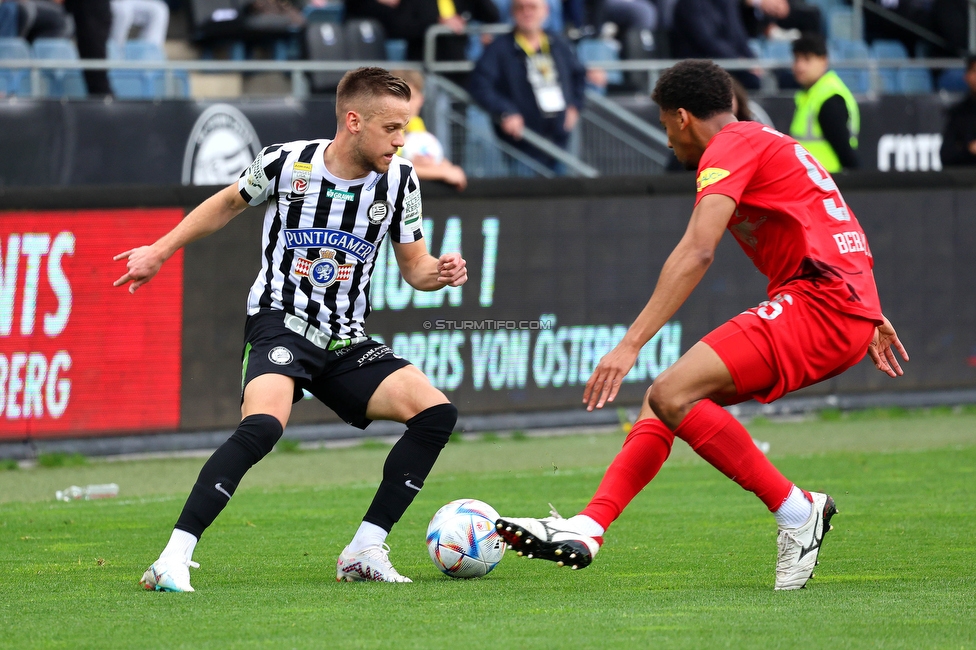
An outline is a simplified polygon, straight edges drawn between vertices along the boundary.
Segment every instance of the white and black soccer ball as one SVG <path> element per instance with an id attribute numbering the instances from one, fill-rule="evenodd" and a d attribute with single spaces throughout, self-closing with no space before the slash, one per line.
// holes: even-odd
<path id="1" fill-rule="evenodd" d="M 467 579 L 481 577 L 490 572 L 502 558 L 507 545 L 494 528 L 499 515 L 493 508 L 484 502 L 473 499 L 460 499 L 451 502 L 439 509 L 432 518 L 427 531 L 427 547 L 432 561 L 437 568 L 450 577 Z"/>

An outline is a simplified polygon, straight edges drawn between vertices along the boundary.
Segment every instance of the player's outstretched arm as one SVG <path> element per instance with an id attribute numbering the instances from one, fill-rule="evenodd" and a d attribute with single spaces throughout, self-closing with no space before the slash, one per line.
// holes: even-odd
<path id="1" fill-rule="evenodd" d="M 424 291 L 435 291 L 447 286 L 461 286 L 467 279 L 466 262 L 459 253 L 447 253 L 436 259 L 430 255 L 423 240 L 410 243 L 392 243 L 400 271 L 405 281 L 416 289 Z"/>
<path id="2" fill-rule="evenodd" d="M 877 327 L 872 341 L 869 345 L 868 352 L 878 370 L 882 371 L 894 378 L 904 374 L 895 354 L 896 349 L 904 361 L 909 361 L 908 353 L 898 337 L 896 332 L 888 319 L 882 315 L 884 323 Z"/>
<path id="3" fill-rule="evenodd" d="M 624 377 L 633 366 L 641 349 L 674 314 L 698 284 L 712 262 L 716 248 L 736 207 L 735 200 L 721 194 L 710 194 L 702 199 L 695 208 L 685 234 L 665 263 L 651 298 L 618 345 L 602 358 L 585 386 L 583 399 L 588 411 L 602 407 L 616 397 Z"/>
<path id="4" fill-rule="evenodd" d="M 115 287 L 130 283 L 129 292 L 134 293 L 138 288 L 152 279 L 165 261 L 186 244 L 206 236 L 218 230 L 245 209 L 248 205 L 241 196 L 236 183 L 213 195 L 188 214 L 175 228 L 151 245 L 131 249 L 115 256 L 114 261 L 127 260 L 126 273 L 113 283 Z"/>

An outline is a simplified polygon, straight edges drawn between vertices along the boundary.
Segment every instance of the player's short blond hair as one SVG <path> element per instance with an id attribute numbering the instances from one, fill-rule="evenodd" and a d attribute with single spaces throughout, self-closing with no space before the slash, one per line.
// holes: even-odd
<path id="1" fill-rule="evenodd" d="M 386 96 L 398 98 L 409 102 L 411 95 L 410 87 L 402 78 L 394 75 L 385 69 L 376 67 L 362 67 L 345 73 L 337 86 L 336 109 L 337 121 L 341 124 L 344 120 L 344 115 L 351 109 L 364 115 L 368 119 L 372 114 L 372 104 L 375 99 Z"/>

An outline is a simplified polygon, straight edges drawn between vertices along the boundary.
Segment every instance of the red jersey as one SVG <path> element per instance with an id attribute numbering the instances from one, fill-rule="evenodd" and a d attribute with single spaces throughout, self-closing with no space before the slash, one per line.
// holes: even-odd
<path id="1" fill-rule="evenodd" d="M 873 259 L 864 233 L 831 177 L 808 151 L 789 136 L 756 122 L 735 122 L 726 126 L 710 140 L 699 163 L 696 204 L 707 194 L 721 194 L 733 199 L 738 206 L 727 227 L 758 269 L 769 279 L 768 294 L 771 299 L 788 287 L 804 288 L 837 310 L 881 323 L 881 308 L 873 273 Z"/>

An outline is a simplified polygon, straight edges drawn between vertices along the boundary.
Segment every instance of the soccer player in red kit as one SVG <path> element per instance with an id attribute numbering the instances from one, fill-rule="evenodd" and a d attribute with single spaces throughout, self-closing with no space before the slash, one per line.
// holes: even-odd
<path id="1" fill-rule="evenodd" d="M 756 446 L 746 429 L 720 406 L 752 399 L 767 403 L 799 389 L 837 375 L 870 354 L 877 368 L 893 377 L 903 374 L 894 352 L 909 359 L 889 321 L 883 316 L 873 274 L 873 259 L 863 231 L 827 171 L 794 139 L 756 122 L 738 122 L 732 112 L 731 77 L 713 62 L 689 59 L 663 72 L 653 94 L 676 157 L 689 169 L 698 169 L 696 203 L 686 233 L 665 263 L 653 295 L 619 344 L 602 358 L 585 387 L 583 399 L 589 411 L 613 400 L 644 344 L 672 317 L 701 279 L 726 228 L 769 281 L 768 300 L 740 314 L 705 336 L 657 379 L 648 391 L 638 418 L 588 506 L 573 518 L 500 518 L 496 524 L 500 534 L 522 555 L 550 560 L 574 568 L 587 567 L 601 546 L 605 530 L 656 474 L 669 455 L 675 435 L 688 443 L 694 451 L 746 490 L 753 492 L 774 515 L 779 527 L 775 590 L 801 589 L 812 576 L 823 537 L 837 508 L 828 494 L 805 492 L 782 475 Z"/>

